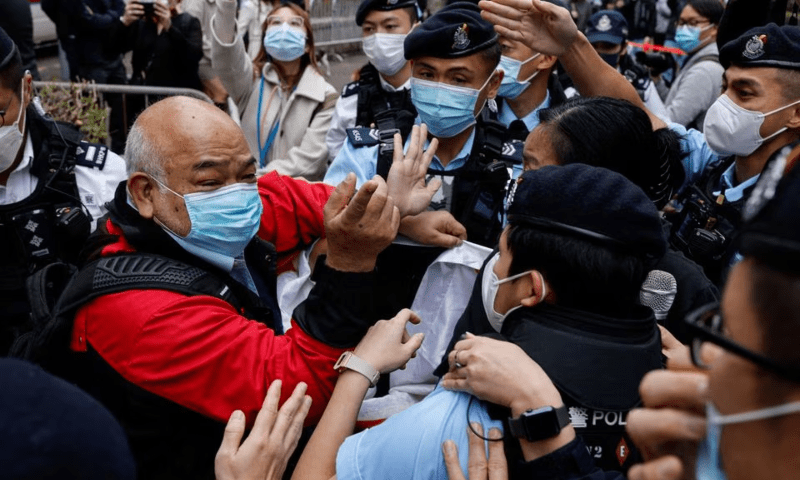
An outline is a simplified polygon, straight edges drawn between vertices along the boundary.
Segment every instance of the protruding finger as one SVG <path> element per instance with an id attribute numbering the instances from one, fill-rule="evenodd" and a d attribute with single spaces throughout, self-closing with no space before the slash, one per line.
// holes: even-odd
<path id="1" fill-rule="evenodd" d="M 324 208 L 324 214 L 326 218 L 333 218 L 340 212 L 344 210 L 352 198 L 355 192 L 356 178 L 355 174 L 350 172 L 343 181 L 339 183 L 331 194 Z"/>
<path id="2" fill-rule="evenodd" d="M 449 480 L 465 480 L 464 476 L 459 463 L 458 452 L 455 443 L 451 440 L 446 440 L 442 446 L 443 453 L 448 476 Z"/>
<path id="3" fill-rule="evenodd" d="M 278 413 L 278 407 L 281 395 L 282 381 L 278 379 L 272 382 L 269 387 L 261 408 L 255 419 L 251 434 L 257 437 L 263 437 L 268 435 L 273 426 Z"/>
<path id="4" fill-rule="evenodd" d="M 653 370 L 644 376 L 640 385 L 640 393 L 644 406 L 651 408 L 659 408 L 668 407 L 691 411 L 699 415 L 703 415 L 705 411 L 705 405 L 708 398 L 708 378 L 706 374 L 693 372 L 676 372 L 664 370 Z"/>
<path id="5" fill-rule="evenodd" d="M 361 186 L 347 205 L 342 214 L 344 222 L 348 224 L 357 224 L 364 216 L 374 195 L 379 188 L 379 184 L 374 178 Z"/>
<path id="6" fill-rule="evenodd" d="M 232 458 L 238 450 L 245 430 L 245 416 L 243 412 L 239 410 L 235 410 L 230 417 L 228 422 L 225 428 L 221 445 L 217 453 L 217 462 L 222 458 Z"/>
<path id="7" fill-rule="evenodd" d="M 420 128 L 415 125 L 412 128 L 410 136 L 409 147 L 405 154 L 405 158 L 411 160 L 414 167 L 417 162 L 421 148 L 420 143 L 421 142 L 420 135 Z"/>
<path id="8" fill-rule="evenodd" d="M 498 440 L 502 439 L 502 432 L 497 428 L 492 427 L 489 432 L 488 438 L 496 441 L 489 441 L 488 475 L 489 480 L 508 480 L 508 463 L 504 451 L 504 443 Z"/>
<path id="9" fill-rule="evenodd" d="M 628 480 L 680 480 L 684 478 L 683 473 L 683 466 L 679 458 L 669 455 L 656 459 L 631 467 L 628 473 Z"/>
<path id="10" fill-rule="evenodd" d="M 646 459 L 659 453 L 664 446 L 686 442 L 697 443 L 705 437 L 706 431 L 705 418 L 684 411 L 673 409 L 634 409 L 628 414 L 626 430 L 635 444 L 639 447 Z"/>
<path id="11" fill-rule="evenodd" d="M 295 414 L 289 427 L 289 429 L 284 438 L 284 444 L 286 448 L 286 453 L 288 457 L 295 449 L 302 434 L 304 422 L 310 410 L 312 403 L 312 398 L 306 394 L 302 399 L 300 406 Z"/>
<path id="12" fill-rule="evenodd" d="M 468 472 L 470 479 L 486 479 L 487 462 L 484 444 L 484 440 L 477 435 L 483 436 L 483 429 L 481 424 L 477 422 L 471 422 L 470 427 L 468 426 L 469 449 Z"/>
<path id="13" fill-rule="evenodd" d="M 304 403 L 305 394 L 307 390 L 307 385 L 303 382 L 299 382 L 295 388 L 292 394 L 284 403 L 281 407 L 278 413 L 277 419 L 272 430 L 272 434 L 278 439 L 283 439 Z"/>

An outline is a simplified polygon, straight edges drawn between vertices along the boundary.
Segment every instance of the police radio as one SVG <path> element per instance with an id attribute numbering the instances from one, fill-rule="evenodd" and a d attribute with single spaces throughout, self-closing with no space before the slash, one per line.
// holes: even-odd
<path id="1" fill-rule="evenodd" d="M 722 202 L 712 202 L 697 186 L 692 185 L 687 199 L 683 207 L 684 213 L 683 220 L 677 228 L 673 231 L 672 242 L 675 247 L 689 254 L 692 258 L 706 260 L 720 260 L 726 252 L 728 238 L 716 228 L 718 223 L 717 210 L 718 206 Z"/>

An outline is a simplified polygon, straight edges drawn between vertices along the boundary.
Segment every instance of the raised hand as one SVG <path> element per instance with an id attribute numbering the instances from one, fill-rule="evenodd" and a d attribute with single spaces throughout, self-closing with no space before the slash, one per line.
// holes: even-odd
<path id="1" fill-rule="evenodd" d="M 467 239 L 467 232 L 464 226 L 456 220 L 449 211 L 425 211 L 413 216 L 404 217 L 400 222 L 399 233 L 421 244 L 449 248 L 457 246 Z"/>
<path id="2" fill-rule="evenodd" d="M 578 37 L 578 30 L 568 10 L 539 0 L 483 0 L 478 3 L 482 11 L 482 17 L 495 25 L 497 33 L 513 40 L 519 41 L 525 44 L 534 51 L 547 55 L 559 56 L 565 52 Z"/>
<path id="3" fill-rule="evenodd" d="M 408 150 L 404 155 L 401 135 L 397 132 L 394 137 L 394 154 L 392 166 L 387 177 L 387 185 L 389 194 L 393 199 L 402 217 L 409 215 L 415 215 L 425 210 L 428 206 L 432 197 L 441 185 L 441 180 L 435 179 L 426 186 L 425 177 L 438 145 L 438 139 L 432 139 L 428 149 L 424 151 L 424 146 L 427 135 L 427 126 L 423 124 L 419 126 L 413 126 L 410 137 Z"/>
<path id="4" fill-rule="evenodd" d="M 155 2 L 154 7 L 155 17 L 159 34 L 168 31 L 171 27 L 171 13 L 169 8 L 165 5 L 159 2 Z"/>
<path id="5" fill-rule="evenodd" d="M 120 21 L 126 26 L 131 25 L 135 21 L 143 17 L 144 15 L 144 7 L 139 2 L 131 1 L 126 4 L 123 15 L 120 17 Z"/>
<path id="6" fill-rule="evenodd" d="M 355 193 L 356 176 L 351 173 L 335 189 L 324 208 L 324 221 L 328 247 L 327 263 L 330 267 L 341 271 L 358 272 L 367 272 L 374 268 L 377 255 L 393 241 L 397 233 L 400 220 L 400 213 L 387 193 L 387 186 L 381 177 L 377 176 L 362 185 L 360 189 Z"/>
<path id="7" fill-rule="evenodd" d="M 381 373 L 387 373 L 403 367 L 412 358 L 421 345 L 425 334 L 418 333 L 410 337 L 405 329 L 407 322 L 418 324 L 421 320 L 414 312 L 408 309 L 403 309 L 396 316 L 389 320 L 381 320 L 371 327 L 355 349 L 354 354 L 367 362 Z"/>
<path id="8" fill-rule="evenodd" d="M 261 409 L 256 418 L 252 431 L 245 441 L 241 443 L 245 428 L 245 417 L 243 412 L 236 410 L 231 416 L 225 430 L 222 442 L 215 459 L 215 472 L 217 480 L 243 480 L 258 479 L 277 480 L 281 479 L 290 456 L 296 447 L 302 431 L 303 423 L 311 404 L 311 397 L 305 395 L 307 385 L 301 382 L 279 410 L 278 405 L 281 394 L 281 380 L 275 380 L 270 386 Z"/>

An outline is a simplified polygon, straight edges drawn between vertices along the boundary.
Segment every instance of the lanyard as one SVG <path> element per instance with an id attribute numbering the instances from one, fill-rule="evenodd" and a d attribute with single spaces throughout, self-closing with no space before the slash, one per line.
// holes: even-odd
<path id="1" fill-rule="evenodd" d="M 273 143 L 280 124 L 280 120 L 276 119 L 275 124 L 269 134 L 265 144 L 262 147 L 261 136 L 261 127 L 262 107 L 263 97 L 264 77 L 262 74 L 260 82 L 260 86 L 257 117 L 257 140 L 260 152 L 259 163 L 262 168 L 267 164 L 266 157 Z M 272 95 L 269 99 L 271 104 Z"/>

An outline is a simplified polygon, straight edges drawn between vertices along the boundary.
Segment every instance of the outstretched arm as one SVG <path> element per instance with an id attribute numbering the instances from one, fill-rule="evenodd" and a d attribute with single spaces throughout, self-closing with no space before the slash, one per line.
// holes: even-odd
<path id="1" fill-rule="evenodd" d="M 366 377 L 352 370 L 345 370 L 339 377 L 330 401 L 295 470 L 292 479 L 317 480 L 325 480 L 335 477 L 336 472 L 335 467 L 337 451 L 346 438 L 353 433 L 359 409 L 370 383 Z M 423 338 L 421 332 L 409 338 L 405 328 L 407 322 L 419 323 L 420 319 L 411 310 L 405 309 L 390 320 L 380 321 L 371 328 L 355 349 L 354 354 L 371 365 L 382 374 L 404 367 L 421 345 Z"/>
<path id="2" fill-rule="evenodd" d="M 479 5 L 483 11 L 482 16 L 495 25 L 495 29 L 499 34 L 524 43 L 533 50 L 544 54 L 557 56 L 580 93 L 585 96 L 605 96 L 627 100 L 645 110 L 648 114 L 655 130 L 666 127 L 665 123 L 654 114 L 648 111 L 633 87 L 621 74 L 602 60 L 583 34 L 579 32 L 568 10 L 540 0 L 482 0 Z"/>

